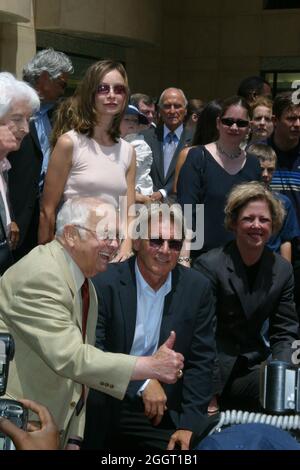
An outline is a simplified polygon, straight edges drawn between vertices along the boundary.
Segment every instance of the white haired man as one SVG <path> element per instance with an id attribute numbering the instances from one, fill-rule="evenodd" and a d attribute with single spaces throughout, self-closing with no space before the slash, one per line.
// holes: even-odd
<path id="1" fill-rule="evenodd" d="M 79 448 L 85 422 L 85 387 L 92 387 L 119 399 L 123 398 L 130 380 L 153 378 L 172 383 L 177 380 L 178 372 L 183 366 L 183 356 L 171 350 L 175 340 L 174 333 L 152 357 L 137 357 L 104 353 L 93 346 L 94 342 L 97 316 L 97 299 L 92 285 L 87 279 L 99 272 L 105 271 L 119 245 L 116 235 L 116 213 L 113 207 L 96 199 L 87 198 L 68 200 L 58 214 L 56 240 L 38 247 L 8 270 L 0 281 L 0 331 L 7 329 L 14 337 L 16 348 L 15 358 L 11 365 L 7 389 L 7 397 L 17 399 L 24 397 L 41 402 L 48 407 L 59 427 L 62 445 L 68 444 Z"/>

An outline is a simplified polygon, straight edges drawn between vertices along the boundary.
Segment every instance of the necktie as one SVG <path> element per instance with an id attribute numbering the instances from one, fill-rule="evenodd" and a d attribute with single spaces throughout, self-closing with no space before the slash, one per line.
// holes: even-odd
<path id="1" fill-rule="evenodd" d="M 89 296 L 89 288 L 88 279 L 85 279 L 85 280 L 81 288 L 82 302 L 82 332 L 83 342 L 85 342 L 86 330 L 88 315 L 89 305 L 90 301 Z"/>
<path id="2" fill-rule="evenodd" d="M 85 279 L 83 284 L 81 288 L 82 304 L 82 334 L 83 342 L 85 342 L 86 330 L 88 315 L 90 299 L 89 298 L 89 288 L 88 279 Z M 86 391 L 85 390 L 85 385 L 82 385 L 82 390 L 81 395 L 76 407 L 76 413 L 78 416 L 82 409 L 85 402 Z"/>
<path id="3" fill-rule="evenodd" d="M 171 132 L 169 132 L 166 138 L 166 142 L 164 148 L 164 176 L 166 177 L 172 159 L 177 146 L 177 137 L 175 133 Z"/>

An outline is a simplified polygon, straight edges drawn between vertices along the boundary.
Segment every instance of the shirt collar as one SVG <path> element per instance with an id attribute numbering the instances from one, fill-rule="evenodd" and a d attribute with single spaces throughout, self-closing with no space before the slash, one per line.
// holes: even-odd
<path id="1" fill-rule="evenodd" d="M 65 256 L 73 278 L 77 292 L 79 292 L 84 282 L 85 278 L 82 272 L 78 266 L 73 259 L 65 249 L 63 251 Z"/>
<path id="2" fill-rule="evenodd" d="M 180 140 L 182 132 L 183 132 L 183 124 L 180 125 L 180 126 L 176 128 L 173 132 L 177 137 L 178 141 Z M 165 142 L 167 135 L 171 132 L 172 132 L 164 123 L 163 133 L 164 131 L 164 142 Z"/>
<path id="3" fill-rule="evenodd" d="M 146 282 L 138 267 L 137 258 L 135 261 L 135 272 L 137 285 L 138 289 L 142 291 L 146 289 L 150 290 L 153 293 L 157 295 L 157 294 L 161 294 L 165 296 L 171 291 L 172 283 L 172 276 L 170 271 L 165 282 L 160 288 L 158 291 L 154 291 L 150 285 Z"/>

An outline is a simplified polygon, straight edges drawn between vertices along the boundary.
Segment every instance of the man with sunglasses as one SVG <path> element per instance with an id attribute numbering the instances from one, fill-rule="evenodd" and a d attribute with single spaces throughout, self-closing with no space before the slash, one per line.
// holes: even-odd
<path id="1" fill-rule="evenodd" d="M 37 245 L 37 237 L 40 208 L 39 202 L 50 155 L 50 136 L 52 128 L 52 115 L 57 102 L 64 95 L 67 85 L 68 76 L 73 73 L 73 67 L 70 59 L 63 53 L 50 48 L 39 51 L 23 68 L 23 79 L 31 85 L 37 92 L 41 101 L 41 106 L 39 112 L 35 114 L 29 125 L 29 134 L 25 137 L 19 150 L 10 154 L 8 158 L 12 166 L 9 172 L 9 190 L 12 209 L 16 222 L 20 230 L 20 238 L 18 246 L 14 253 L 14 257 L 16 261 L 26 254 Z"/>
<path id="2" fill-rule="evenodd" d="M 183 240 L 183 213 L 178 205 L 153 204 L 143 206 L 137 222 L 133 245 L 136 255 L 123 263 L 110 264 L 107 272 L 96 276 L 93 280 L 98 297 L 99 311 L 96 346 L 106 351 L 137 355 L 152 355 L 168 336 L 172 329 L 176 334 L 175 348 L 185 356 L 185 368 L 178 371 L 178 382 L 174 385 L 164 387 L 158 380 L 130 384 L 124 400 L 120 402 L 94 390 L 90 391 L 87 407 L 87 417 L 84 446 L 88 449 L 173 449 L 177 447 L 183 450 L 188 449 L 192 432 L 198 430 L 205 417 L 212 390 L 212 373 L 215 350 L 212 322 L 213 308 L 211 287 L 205 278 L 194 271 L 177 264 Z"/>

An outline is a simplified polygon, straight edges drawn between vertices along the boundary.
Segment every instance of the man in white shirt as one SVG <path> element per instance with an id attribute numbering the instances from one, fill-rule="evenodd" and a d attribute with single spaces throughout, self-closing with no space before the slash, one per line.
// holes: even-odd
<path id="1" fill-rule="evenodd" d="M 164 387 L 159 381 L 155 380 L 130 384 L 124 400 L 120 403 L 91 389 L 87 410 L 87 423 L 85 433 L 85 448 L 148 449 L 172 449 L 177 445 L 183 450 L 188 449 L 192 432 L 197 430 L 206 413 L 212 390 L 212 374 L 215 349 L 212 323 L 213 313 L 212 293 L 209 282 L 193 270 L 181 266 L 177 263 L 183 240 L 182 234 L 183 220 L 181 209 L 177 205 L 167 206 L 169 213 L 161 214 L 162 205 L 156 204 L 143 207 L 139 221 L 142 227 L 148 229 L 132 242 L 137 255 L 123 263 L 111 264 L 107 272 L 93 278 L 99 301 L 99 313 L 97 331 L 97 346 L 106 351 L 151 356 L 169 335 L 170 331 L 174 330 L 176 334 L 176 350 L 185 355 L 185 369 L 179 372 L 179 379 L 176 385 Z"/>

